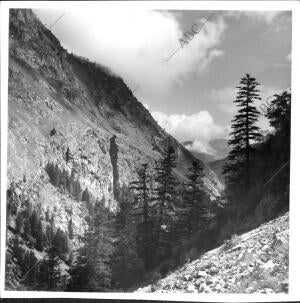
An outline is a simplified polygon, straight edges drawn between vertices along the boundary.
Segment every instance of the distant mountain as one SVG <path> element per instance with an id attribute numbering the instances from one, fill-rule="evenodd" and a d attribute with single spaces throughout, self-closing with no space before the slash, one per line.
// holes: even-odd
<path id="1" fill-rule="evenodd" d="M 215 160 L 215 156 L 209 154 L 196 151 L 190 150 L 189 147 L 190 146 L 193 144 L 193 141 L 186 141 L 182 143 L 196 158 L 205 163 L 211 162 Z"/>
<path id="2" fill-rule="evenodd" d="M 189 147 L 191 147 L 193 143 L 193 141 L 186 141 L 182 143 L 196 158 L 207 164 L 208 163 L 226 158 L 227 157 L 230 150 L 228 146 L 227 139 L 223 138 L 218 138 L 220 139 L 216 139 L 209 141 L 209 143 L 210 147 L 214 150 L 214 154 L 210 154 L 193 150 Z"/>
<path id="3" fill-rule="evenodd" d="M 223 168 L 227 160 L 227 157 L 219 160 L 218 160 L 207 163 L 208 166 L 215 172 L 219 179 L 219 180 L 223 182 L 224 185 L 224 179 L 222 174 Z"/>
<path id="4" fill-rule="evenodd" d="M 231 148 L 228 145 L 228 140 L 224 138 L 218 138 L 220 139 L 215 139 L 210 141 L 209 143 L 212 148 L 216 151 L 215 160 L 223 159 L 223 158 L 227 157 L 229 153 Z"/>

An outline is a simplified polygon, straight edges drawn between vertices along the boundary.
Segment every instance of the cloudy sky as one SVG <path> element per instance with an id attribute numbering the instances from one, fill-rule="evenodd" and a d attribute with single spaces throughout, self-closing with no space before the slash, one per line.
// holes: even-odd
<path id="1" fill-rule="evenodd" d="M 114 72 L 120 75 L 132 90 L 138 87 L 134 94 L 148 109 L 160 124 L 180 141 L 193 140 L 198 151 L 212 153 L 208 140 L 227 136 L 231 120 L 235 112 L 233 101 L 240 78 L 248 72 L 255 77 L 261 85 L 261 90 L 263 101 L 269 96 L 284 89 L 290 85 L 291 77 L 291 13 L 286 11 L 221 11 L 213 15 L 211 11 L 161 11 L 137 8 L 125 10 L 104 8 L 100 10 L 34 10 L 43 23 L 49 28 L 58 17 L 65 12 L 65 14 L 51 29 L 63 46 L 71 52 L 83 56 L 107 66 Z M 197 33 L 190 42 L 183 34 L 193 29 Z M 268 129 L 266 120 L 262 119 L 258 122 L 263 128 Z M 200 27 L 206 20 L 200 32 Z"/>

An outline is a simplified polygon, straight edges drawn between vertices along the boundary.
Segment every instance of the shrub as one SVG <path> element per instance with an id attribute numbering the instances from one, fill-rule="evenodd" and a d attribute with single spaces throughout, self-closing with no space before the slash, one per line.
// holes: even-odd
<path id="1" fill-rule="evenodd" d="M 230 250 L 231 249 L 236 246 L 239 242 L 239 236 L 235 234 L 233 234 L 230 239 L 224 241 L 224 248 L 223 246 L 224 251 Z"/>

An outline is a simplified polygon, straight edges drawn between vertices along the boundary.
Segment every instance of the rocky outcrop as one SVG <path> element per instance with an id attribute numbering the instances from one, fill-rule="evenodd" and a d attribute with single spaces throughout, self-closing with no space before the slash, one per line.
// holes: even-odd
<path id="1" fill-rule="evenodd" d="M 110 138 L 110 146 L 109 150 L 110 158 L 112 166 L 113 174 L 113 187 L 114 199 L 119 200 L 119 191 L 120 187 L 119 182 L 118 163 L 118 146 L 116 142 L 116 137 L 114 134 L 114 136 Z"/>
<path id="2" fill-rule="evenodd" d="M 179 292 L 202 293 L 287 293 L 288 289 L 288 281 L 289 221 L 288 212 L 282 216 L 265 224 L 247 233 L 238 236 L 236 235 L 219 247 L 202 255 L 199 259 L 187 264 L 165 278 L 157 281 L 152 285 L 136 290 L 140 292 Z"/>

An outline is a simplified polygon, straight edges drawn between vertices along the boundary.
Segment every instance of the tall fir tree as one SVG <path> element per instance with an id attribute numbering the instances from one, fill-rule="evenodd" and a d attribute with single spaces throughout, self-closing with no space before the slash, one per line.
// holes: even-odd
<path id="1" fill-rule="evenodd" d="M 91 291 L 95 292 L 108 291 L 111 287 L 111 269 L 110 265 L 113 252 L 113 247 L 112 243 L 113 239 L 113 228 L 111 225 L 112 220 L 109 216 L 108 210 L 104 209 L 101 204 L 95 204 L 93 212 L 93 216 L 90 221 L 89 227 L 85 234 L 83 246 L 78 251 L 73 265 L 71 266 L 70 271 L 71 278 L 68 287 L 68 291 Z"/>
<path id="2" fill-rule="evenodd" d="M 136 236 L 139 253 L 143 259 L 147 269 L 151 268 L 153 264 L 155 249 L 155 236 L 154 223 L 153 212 L 151 202 L 152 199 L 149 186 L 151 182 L 148 164 L 145 163 L 138 167 L 136 172 L 138 178 L 130 183 L 130 188 L 134 195 L 134 200 L 133 207 L 135 215 L 137 222 L 137 234 Z"/>
<path id="3" fill-rule="evenodd" d="M 172 170 L 176 167 L 176 153 L 174 148 L 169 137 L 168 139 L 167 145 L 163 151 L 162 155 L 162 159 L 158 160 L 155 167 L 155 175 L 154 179 L 156 183 L 155 194 L 156 205 L 158 209 L 156 224 L 157 252 L 158 253 L 157 258 L 164 257 L 169 254 L 170 248 L 170 243 L 169 239 L 170 231 L 172 227 L 174 218 L 175 210 L 174 206 L 176 202 L 177 193 L 176 188 L 179 183 Z"/>
<path id="4" fill-rule="evenodd" d="M 234 101 L 237 105 L 239 109 L 233 120 L 231 125 L 232 129 L 230 136 L 229 144 L 232 148 L 229 154 L 229 159 L 224 168 L 223 173 L 225 177 L 228 198 L 231 202 L 240 200 L 239 194 L 249 190 L 251 186 L 251 162 L 254 156 L 254 148 L 250 145 L 261 138 L 261 134 L 259 128 L 256 124 L 260 113 L 254 105 L 255 100 L 261 100 L 257 87 L 260 85 L 256 80 L 256 79 L 247 74 L 241 78 L 236 99 Z"/>
<path id="5" fill-rule="evenodd" d="M 115 231 L 114 252 L 112 266 L 112 282 L 113 288 L 121 290 L 126 288 L 139 280 L 143 271 L 144 266 L 142 260 L 139 256 L 136 240 L 136 218 L 133 214 L 132 201 L 130 198 L 131 195 L 125 189 L 124 185 L 123 185 L 120 196 L 119 207 L 115 220 Z"/>
<path id="6" fill-rule="evenodd" d="M 137 174 L 137 180 L 130 182 L 130 188 L 133 192 L 134 194 L 134 198 L 135 206 L 139 211 L 141 210 L 142 219 L 145 223 L 149 220 L 150 216 L 150 203 L 149 190 L 148 185 L 150 181 L 150 177 L 148 172 L 149 168 L 148 169 L 148 164 L 142 164 L 141 167 L 137 168 L 136 172 Z"/>
<path id="7" fill-rule="evenodd" d="M 196 231 L 200 227 L 201 219 L 203 224 L 204 217 L 208 211 L 204 204 L 204 198 L 205 194 L 203 190 L 203 176 L 204 178 L 203 168 L 200 163 L 200 162 L 196 160 L 189 169 L 189 171 L 186 176 L 188 181 L 186 183 L 184 187 L 183 200 L 184 206 L 182 218 L 182 232 L 185 234 L 190 234 Z"/>

